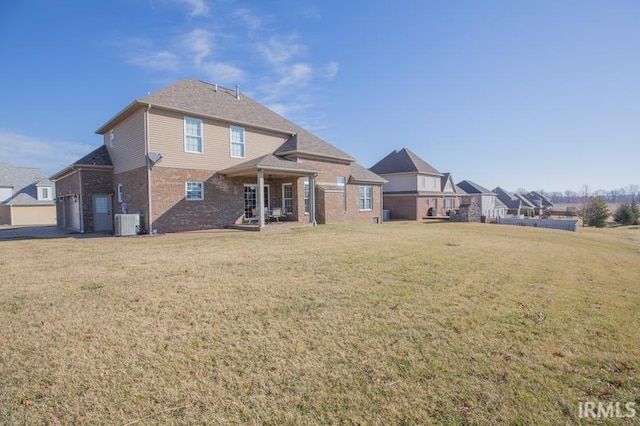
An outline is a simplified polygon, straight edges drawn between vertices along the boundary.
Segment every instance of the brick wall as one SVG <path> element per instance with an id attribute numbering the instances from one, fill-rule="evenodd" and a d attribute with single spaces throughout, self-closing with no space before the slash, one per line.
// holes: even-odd
<path id="1" fill-rule="evenodd" d="M 147 170 L 146 166 L 120 173 L 114 175 L 112 191 L 115 194 L 113 198 L 113 208 L 114 214 L 123 213 L 122 206 L 117 197 L 118 189 L 118 185 L 121 184 L 123 192 L 123 202 L 127 202 L 127 213 L 132 214 L 138 213 L 142 215 L 142 219 L 141 224 L 144 224 L 144 229 L 149 229 L 148 224 L 148 201 Z M 152 173 L 159 169 L 155 168 Z"/>
<path id="2" fill-rule="evenodd" d="M 391 219 L 396 220 L 417 220 L 422 218 L 417 209 L 418 197 L 409 195 L 403 196 L 394 196 L 388 195 L 384 196 L 383 207 L 386 210 L 390 210 Z"/>
<path id="3" fill-rule="evenodd" d="M 112 170 L 81 170 L 82 192 L 82 198 L 81 213 L 83 217 L 83 222 L 84 232 L 93 232 L 93 195 L 113 195 L 113 174 Z"/>
<path id="4" fill-rule="evenodd" d="M 57 225 L 63 228 L 66 224 L 66 220 L 65 204 L 59 198 L 74 195 L 80 193 L 79 180 L 79 172 L 77 172 L 60 179 L 55 182 L 56 187 L 55 192 L 58 199 L 56 205 Z"/>
<path id="5" fill-rule="evenodd" d="M 243 184 L 249 180 L 238 178 L 231 178 L 206 170 L 182 169 L 162 167 L 156 167 L 152 172 L 152 192 L 153 226 L 159 232 L 175 232 L 223 227 L 242 221 L 244 212 L 244 203 Z M 189 182 L 203 182 L 204 200 L 198 201 L 187 201 L 185 183 Z"/>

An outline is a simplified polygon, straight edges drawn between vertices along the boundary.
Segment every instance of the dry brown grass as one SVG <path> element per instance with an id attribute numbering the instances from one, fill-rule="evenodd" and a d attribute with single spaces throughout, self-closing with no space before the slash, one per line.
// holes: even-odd
<path id="1" fill-rule="evenodd" d="M 640 412 L 640 230 L 627 228 L 570 232 L 490 225 L 401 223 L 325 226 L 279 234 L 225 234 L 217 236 L 0 241 L 0 424 L 307 424 L 480 423 L 571 424 L 577 422 L 579 401 L 635 401 Z"/>

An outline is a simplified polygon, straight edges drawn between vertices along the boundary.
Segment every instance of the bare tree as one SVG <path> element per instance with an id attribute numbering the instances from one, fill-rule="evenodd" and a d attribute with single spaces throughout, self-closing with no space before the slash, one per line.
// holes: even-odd
<path id="1" fill-rule="evenodd" d="M 631 200 L 629 201 L 637 201 L 636 198 L 640 196 L 640 185 L 636 184 L 629 184 L 627 187 L 627 191 L 630 195 L 631 196 Z"/>

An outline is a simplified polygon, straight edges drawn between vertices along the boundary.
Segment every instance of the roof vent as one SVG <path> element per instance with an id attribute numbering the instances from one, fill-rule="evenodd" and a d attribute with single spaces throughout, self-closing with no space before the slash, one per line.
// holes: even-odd
<path id="1" fill-rule="evenodd" d="M 214 86 L 214 92 L 216 92 L 217 94 L 218 90 L 218 85 L 217 82 Z"/>
<path id="2" fill-rule="evenodd" d="M 236 99 L 240 100 L 240 86 L 238 85 L 236 85 Z"/>

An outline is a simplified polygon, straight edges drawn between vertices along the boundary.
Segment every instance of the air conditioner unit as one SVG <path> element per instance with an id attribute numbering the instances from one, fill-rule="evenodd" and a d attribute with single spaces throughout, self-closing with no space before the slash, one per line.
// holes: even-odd
<path id="1" fill-rule="evenodd" d="M 115 236 L 130 236 L 137 235 L 140 223 L 140 216 L 137 214 L 115 214 Z"/>

